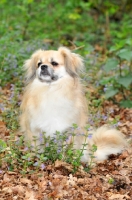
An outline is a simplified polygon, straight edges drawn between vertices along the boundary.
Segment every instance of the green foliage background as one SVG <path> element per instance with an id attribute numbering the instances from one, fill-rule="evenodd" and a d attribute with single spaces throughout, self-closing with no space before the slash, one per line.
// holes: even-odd
<path id="1" fill-rule="evenodd" d="M 84 56 L 86 64 L 86 73 L 84 77 L 86 84 L 94 84 L 98 89 L 99 93 L 105 95 L 105 98 L 111 98 L 118 103 L 115 97 L 118 94 L 122 96 L 120 103 L 120 105 L 127 107 L 132 107 L 132 103 L 131 101 L 132 95 L 131 91 L 132 87 L 132 10 L 132 4 L 131 0 L 88 0 L 57 0 L 19 0 L 21 1 L 13 0 L 1 0 L 0 3 L 0 50 L 0 61 L 1 65 L 0 70 L 0 82 L 3 88 L 8 84 L 14 83 L 20 89 L 23 85 L 23 76 L 22 67 L 24 60 L 28 58 L 37 48 L 52 49 L 56 49 L 58 46 L 63 45 L 67 46 L 73 49 L 75 47 L 83 47 L 75 51 L 83 56 Z"/>

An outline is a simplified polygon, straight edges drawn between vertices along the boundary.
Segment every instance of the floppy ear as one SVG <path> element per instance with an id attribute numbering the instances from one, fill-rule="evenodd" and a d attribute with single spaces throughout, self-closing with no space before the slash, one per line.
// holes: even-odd
<path id="1" fill-rule="evenodd" d="M 83 69 L 84 65 L 84 63 L 82 57 L 79 55 L 71 52 L 68 48 L 64 47 L 61 47 L 57 50 L 64 56 L 66 69 L 69 74 L 73 77 L 74 77 L 74 78 L 78 76 L 79 71 L 81 71 Z"/>
<path id="2" fill-rule="evenodd" d="M 31 59 L 26 60 L 23 67 L 24 67 L 25 72 L 25 76 L 26 82 L 27 84 L 35 78 L 36 74 L 36 66 L 38 57 L 42 52 L 42 50 L 36 50 L 38 51 L 34 52 L 30 58 Z"/>

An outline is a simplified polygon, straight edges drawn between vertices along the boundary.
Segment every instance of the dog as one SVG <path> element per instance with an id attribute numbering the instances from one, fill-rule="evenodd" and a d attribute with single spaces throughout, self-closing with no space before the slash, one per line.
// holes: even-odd
<path id="1" fill-rule="evenodd" d="M 88 116 L 88 111 L 87 104 L 84 92 L 84 88 L 79 77 L 79 73 L 83 70 L 84 66 L 84 62 L 81 56 L 77 54 L 71 52 L 68 48 L 64 47 L 60 47 L 57 51 L 53 50 L 38 50 L 34 52 L 30 59 L 26 60 L 24 66 L 25 72 L 26 70 L 25 76 L 27 85 L 26 85 L 21 105 L 21 115 L 20 119 L 21 131 L 24 132 L 25 140 L 34 143 L 34 137 L 38 137 L 41 132 L 46 132 L 47 136 L 53 137 L 56 131 L 58 131 L 63 134 L 74 124 L 77 124 L 81 131 L 83 130 L 86 125 Z M 90 149 L 93 144 L 97 145 L 97 150 L 95 153 L 95 157 L 97 161 L 102 161 L 106 159 L 111 154 L 117 154 L 121 152 L 124 148 L 126 146 L 126 142 L 123 134 L 119 131 L 113 128 L 110 128 L 106 126 L 103 126 L 94 131 L 91 139 L 87 138 L 87 142 L 88 144 L 83 153 L 82 162 L 88 162 L 89 158 Z M 78 133 L 74 138 L 74 144 L 76 149 L 81 149 L 85 139 L 83 135 L 79 136 L 78 137 Z M 38 143 L 39 146 L 39 140 Z"/>

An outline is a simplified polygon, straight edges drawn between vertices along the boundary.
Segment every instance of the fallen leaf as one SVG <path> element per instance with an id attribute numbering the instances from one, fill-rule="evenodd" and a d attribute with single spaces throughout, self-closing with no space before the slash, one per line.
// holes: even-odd
<path id="1" fill-rule="evenodd" d="M 119 194 L 112 194 L 109 198 L 109 200 L 124 200 L 124 197 L 126 199 L 130 199 L 130 198 L 126 193 L 125 195 Z"/>
<path id="2" fill-rule="evenodd" d="M 25 197 L 25 199 L 23 200 L 39 200 L 35 198 L 35 192 L 31 190 L 26 190 Z"/>
<path id="3" fill-rule="evenodd" d="M 17 195 L 17 193 L 21 195 L 24 194 L 25 190 L 23 186 L 19 185 L 12 187 L 13 194 L 14 193 L 16 193 Z"/>
<path id="4" fill-rule="evenodd" d="M 26 178 L 21 178 L 20 181 L 24 184 L 29 184 L 27 185 L 32 184 L 32 181 Z"/>

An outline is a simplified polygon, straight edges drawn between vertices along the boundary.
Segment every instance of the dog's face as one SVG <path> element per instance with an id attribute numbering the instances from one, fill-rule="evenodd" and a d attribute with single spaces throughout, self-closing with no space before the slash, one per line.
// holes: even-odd
<path id="1" fill-rule="evenodd" d="M 43 82 L 51 82 L 56 81 L 60 78 L 65 76 L 67 73 L 65 67 L 64 61 L 64 57 L 58 51 L 54 51 L 50 50 L 52 51 L 43 51 L 38 55 L 38 59 L 36 67 L 36 75 L 39 80 Z"/>
<path id="2" fill-rule="evenodd" d="M 78 73 L 79 70 L 83 67 L 83 63 L 82 58 L 78 55 L 73 53 L 68 49 L 64 47 L 62 47 L 58 49 L 58 51 L 51 50 L 47 51 L 41 50 L 36 51 L 31 57 L 30 59 L 25 62 L 26 76 L 27 82 L 29 82 L 33 80 L 35 78 L 39 79 L 42 82 L 51 83 L 56 81 L 66 76 L 67 74 L 74 78 L 77 77 Z"/>

